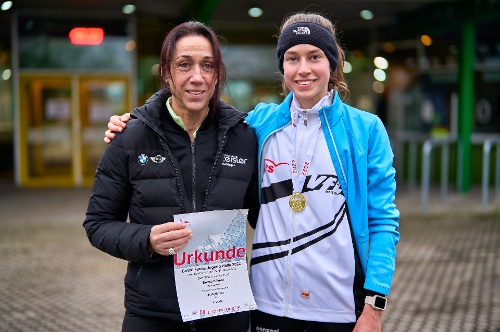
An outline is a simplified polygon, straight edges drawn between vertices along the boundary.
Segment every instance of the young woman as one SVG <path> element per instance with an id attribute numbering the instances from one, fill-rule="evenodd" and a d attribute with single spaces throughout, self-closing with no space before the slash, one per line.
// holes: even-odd
<path id="1" fill-rule="evenodd" d="M 398 225 L 399 213 L 394 204 L 395 192 L 395 171 L 392 165 L 393 155 L 387 133 L 380 119 L 372 114 L 358 110 L 343 103 L 341 97 L 349 93 L 343 77 L 344 52 L 338 45 L 332 23 L 326 17 L 313 13 L 297 13 L 286 19 L 281 27 L 277 48 L 279 68 L 283 75 L 283 92 L 290 92 L 281 104 L 258 104 L 246 119 L 256 132 L 259 144 L 260 196 L 261 207 L 256 227 L 251 260 L 251 282 L 258 309 L 251 313 L 251 331 L 285 331 L 289 332 L 334 331 L 380 331 L 382 311 L 385 307 L 395 267 L 395 247 L 399 240 Z M 105 141 L 114 138 L 111 131 L 122 130 L 123 124 L 115 115 L 108 126 Z"/>
<path id="2" fill-rule="evenodd" d="M 288 18 L 281 27 L 277 48 L 279 67 L 284 76 L 283 89 L 291 92 L 280 105 L 259 103 L 246 119 L 256 131 L 259 142 L 259 157 L 268 167 L 261 167 L 261 208 L 256 228 L 251 261 L 251 284 L 259 310 L 252 314 L 252 332 L 264 329 L 287 331 L 381 331 L 381 310 L 385 304 L 395 266 L 395 247 L 399 239 L 398 226 L 399 213 L 394 206 L 395 188 L 395 172 L 392 166 L 393 155 L 385 128 L 376 116 L 353 108 L 343 103 L 340 96 L 348 91 L 343 76 L 344 53 L 338 45 L 332 23 L 321 15 L 299 13 Z M 367 296 L 366 302 L 376 299 L 375 308 L 364 301 Z"/>
<path id="3" fill-rule="evenodd" d="M 126 131 L 118 135 L 105 151 L 98 165 L 84 225 L 91 244 L 110 255 L 129 261 L 125 282 L 125 314 L 122 331 L 248 331 L 249 313 L 245 312 L 204 319 L 187 323 L 182 323 L 176 291 L 172 255 L 186 245 L 192 235 L 183 223 L 173 222 L 173 214 L 225 209 L 249 208 L 249 218 L 254 224 L 258 213 L 257 143 L 254 131 L 243 121 L 246 115 L 219 100 L 220 88 L 225 83 L 225 72 L 218 38 L 211 29 L 199 22 L 187 22 L 175 27 L 166 37 L 162 46 L 159 73 L 167 88 L 156 93 L 142 107 L 135 109 Z M 224 161 L 227 156 L 242 158 L 247 161 L 233 166 Z"/>

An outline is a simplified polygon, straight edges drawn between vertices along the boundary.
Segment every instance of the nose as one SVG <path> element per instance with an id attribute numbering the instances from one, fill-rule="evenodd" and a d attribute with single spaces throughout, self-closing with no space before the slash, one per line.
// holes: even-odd
<path id="1" fill-rule="evenodd" d="M 298 73 L 300 75 L 306 75 L 310 73 L 311 71 L 311 70 L 306 60 L 302 60 L 299 62 L 299 66 Z"/>
<path id="2" fill-rule="evenodd" d="M 195 65 L 193 68 L 192 74 L 190 79 L 192 83 L 193 82 L 203 82 L 204 79 L 202 73 L 203 75 L 202 69 L 200 65 Z"/>

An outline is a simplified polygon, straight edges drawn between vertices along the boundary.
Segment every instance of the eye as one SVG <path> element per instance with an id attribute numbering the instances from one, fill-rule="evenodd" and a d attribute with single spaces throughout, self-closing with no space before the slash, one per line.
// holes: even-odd
<path id="1" fill-rule="evenodd" d="M 204 63 L 202 67 L 204 71 L 212 71 L 214 69 L 214 65 L 211 63 Z"/>
<path id="2" fill-rule="evenodd" d="M 311 55 L 311 60 L 314 61 L 318 61 L 320 58 L 320 56 L 318 55 L 313 55 L 312 57 Z"/>
<path id="3" fill-rule="evenodd" d="M 291 57 L 287 57 L 286 61 L 288 62 L 292 62 L 293 63 L 298 61 L 296 57 L 290 56 Z"/>
<path id="4" fill-rule="evenodd" d="M 189 62 L 185 61 L 183 62 L 181 62 L 176 65 L 176 67 L 180 70 L 184 70 L 182 71 L 189 70 L 191 66 L 191 64 Z"/>

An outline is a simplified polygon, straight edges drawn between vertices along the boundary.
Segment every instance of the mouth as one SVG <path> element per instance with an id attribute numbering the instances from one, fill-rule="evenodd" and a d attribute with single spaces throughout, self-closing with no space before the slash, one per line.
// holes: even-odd
<path id="1" fill-rule="evenodd" d="M 187 93 L 190 93 L 188 94 L 198 96 L 204 94 L 204 91 L 192 90 L 188 90 Z"/>
<path id="2" fill-rule="evenodd" d="M 295 83 L 302 86 L 306 86 L 311 84 L 315 82 L 317 80 L 296 80 Z"/>

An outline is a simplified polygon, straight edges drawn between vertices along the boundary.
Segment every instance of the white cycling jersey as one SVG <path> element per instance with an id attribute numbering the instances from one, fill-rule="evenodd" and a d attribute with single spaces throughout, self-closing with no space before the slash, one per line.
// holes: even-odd
<path id="1" fill-rule="evenodd" d="M 323 107 L 332 103 L 332 96 L 329 94 L 310 110 L 301 110 L 295 100 L 291 103 L 292 123 L 281 130 L 276 132 L 269 138 L 268 149 L 263 152 L 266 168 L 262 180 L 261 196 L 262 202 L 260 213 L 256 228 L 252 256 L 250 277 L 255 298 L 259 310 L 274 315 L 309 321 L 344 323 L 356 321 L 354 294 L 354 288 L 356 271 L 354 243 L 349 223 L 347 207 L 320 125 L 319 110 Z M 296 212 L 291 209 L 289 202 L 292 192 L 302 192 L 307 201 L 304 211 Z"/>

